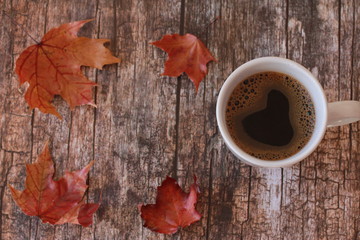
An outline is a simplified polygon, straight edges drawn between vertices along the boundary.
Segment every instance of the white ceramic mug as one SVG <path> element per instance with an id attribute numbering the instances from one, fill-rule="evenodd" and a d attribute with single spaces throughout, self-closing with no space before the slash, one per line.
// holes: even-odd
<path id="1" fill-rule="evenodd" d="M 356 101 L 346 101 L 327 103 L 323 89 L 315 77 L 305 68 L 301 65 L 297 63 L 287 59 L 276 57 L 262 57 L 250 61 L 237 68 L 227 79 L 223 85 L 219 94 L 217 102 L 216 114 L 218 126 L 225 143 L 234 155 L 241 160 L 253 166 L 268 167 L 288 167 L 302 160 L 312 153 L 321 141 L 323 137 L 327 127 L 338 126 L 348 124 L 360 120 L 360 102 Z M 231 137 L 228 131 L 225 119 L 226 106 L 229 98 L 235 87 L 242 81 L 254 74 L 268 71 L 283 73 L 296 79 L 306 88 L 312 99 L 315 109 L 315 125 L 313 133 L 307 144 L 297 153 L 285 159 L 277 160 L 263 160 L 250 155 L 237 146 Z"/>

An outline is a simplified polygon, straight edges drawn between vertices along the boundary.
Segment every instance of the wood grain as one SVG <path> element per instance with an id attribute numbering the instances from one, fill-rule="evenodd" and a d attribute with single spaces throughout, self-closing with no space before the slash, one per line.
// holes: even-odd
<path id="1" fill-rule="evenodd" d="M 360 3 L 356 0 L 279 0 L 269 1 L 233 0 L 207 1 L 185 0 L 116 0 L 110 1 L 0 0 L 0 20 L 0 239 L 220 239 L 360 239 L 360 125 L 356 123 L 344 127 L 329 128 L 322 142 L 315 152 L 302 162 L 290 168 L 268 169 L 251 167 L 237 160 L 226 147 L 218 131 L 215 113 L 217 95 L 228 75 L 241 64 L 254 58 L 271 55 L 290 58 L 308 68 L 320 81 L 329 101 L 359 100 L 360 56 Z M 106 66 L 103 70 L 83 69 L 88 78 L 98 83 L 98 87 L 94 88 L 94 97 L 97 107 L 82 106 L 70 111 L 64 101 L 58 97 L 53 100 L 64 120 L 29 109 L 23 97 L 27 86 L 20 86 L 13 70 L 16 59 L 24 48 L 34 43 L 28 34 L 38 40 L 50 29 L 64 23 L 94 17 L 92 22 L 85 25 L 78 35 L 94 38 L 106 38 L 111 41 L 106 46 L 122 60 L 120 64 Z M 58 178 L 67 170 L 79 169 L 95 159 L 88 181 L 90 187 L 86 197 L 89 202 L 101 202 L 101 206 L 94 218 L 94 224 L 88 228 L 72 225 L 53 226 L 41 223 L 38 219 L 24 215 L 12 200 L 7 183 L 20 189 L 24 186 L 25 164 L 35 161 L 46 141 L 50 141 Z M 198 178 L 201 190 L 198 208 L 203 216 L 202 220 L 170 236 L 156 234 L 143 227 L 136 205 L 155 202 L 156 188 L 167 175 L 175 177 L 181 186 L 188 188 L 192 182 L 194 173 Z M 199 37 L 219 61 L 208 63 L 209 72 L 196 94 L 193 85 L 185 73 L 178 78 L 161 76 L 167 54 L 148 43 L 161 39 L 163 34 L 191 33 Z M 219 15 L 219 20 L 209 25 Z"/>

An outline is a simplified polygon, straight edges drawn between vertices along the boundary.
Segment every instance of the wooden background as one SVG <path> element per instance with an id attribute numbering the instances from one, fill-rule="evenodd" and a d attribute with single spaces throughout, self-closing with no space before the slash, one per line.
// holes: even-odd
<path id="1" fill-rule="evenodd" d="M 253 58 L 272 55 L 290 58 L 304 65 L 317 77 L 325 89 L 329 101 L 359 99 L 360 55 L 360 0 L 354 0 L 147 0 L 81 0 L 77 1 L 35 0 L 0 0 L 0 9 L 4 10 L 36 39 L 40 38 L 50 29 L 63 23 L 95 17 L 93 22 L 86 24 L 79 35 L 96 38 L 109 38 L 112 42 L 107 46 L 123 61 L 119 64 L 106 66 L 102 72 L 84 67 L 85 74 L 100 85 L 94 91 L 94 98 L 98 107 L 82 106 L 71 112 L 62 99 L 56 97 L 55 102 L 64 120 L 29 109 L 23 98 L 25 86 L 20 87 L 14 71 L 14 64 L 21 51 L 34 42 L 1 11 L 0 18 L 0 239 L 216 239 L 360 239 L 360 125 L 356 124 L 328 129 L 323 141 L 310 157 L 290 168 L 268 169 L 250 167 L 236 159 L 225 146 L 217 128 L 215 113 L 217 95 L 226 78 L 236 67 Z M 98 202 L 102 193 L 101 206 L 94 218 L 94 224 L 88 228 L 72 225 L 53 226 L 41 223 L 37 218 L 24 215 L 11 198 L 7 183 L 23 189 L 26 163 L 33 162 L 49 139 L 58 177 L 66 170 L 75 170 L 83 167 L 92 160 L 96 161 L 90 173 L 87 201 Z M 175 177 L 182 186 L 189 188 L 193 174 L 197 174 L 202 193 L 197 208 L 204 217 L 200 221 L 172 236 L 154 233 L 143 227 L 137 208 L 137 204 L 154 202 L 157 187 L 167 175 Z M 201 84 L 197 96 L 192 84 L 185 74 L 178 78 L 161 76 L 167 55 L 148 43 L 171 33 L 192 33 L 200 38 L 219 61 L 208 64 L 209 74 Z M 205 26 L 218 16 L 222 18 L 210 27 Z"/>

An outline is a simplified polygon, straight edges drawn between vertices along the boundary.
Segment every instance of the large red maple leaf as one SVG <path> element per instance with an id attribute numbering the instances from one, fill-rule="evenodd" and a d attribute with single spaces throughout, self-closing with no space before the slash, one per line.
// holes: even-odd
<path id="1" fill-rule="evenodd" d="M 195 205 L 197 201 L 197 197 L 198 187 L 196 181 L 196 177 L 194 177 L 194 183 L 191 185 L 189 193 L 185 193 L 176 182 L 174 178 L 167 177 L 157 189 L 158 193 L 155 204 L 144 205 L 140 206 L 141 216 L 145 222 L 144 226 L 152 230 L 160 233 L 171 234 L 176 233 L 179 227 L 185 227 L 195 222 L 200 220 L 201 216 L 195 209 Z"/>
<path id="2" fill-rule="evenodd" d="M 47 144 L 42 153 L 39 155 L 36 163 L 26 165 L 26 171 L 27 175 L 25 183 L 25 190 L 21 191 L 15 189 L 9 185 L 13 197 L 17 204 L 22 210 L 26 214 L 30 216 L 38 216 L 44 223 L 57 224 L 69 223 L 80 224 L 84 226 L 88 226 L 92 224 L 93 213 L 98 209 L 99 204 L 86 204 L 83 200 L 83 196 L 87 188 L 86 181 L 87 175 L 93 163 L 93 161 L 81 170 L 72 172 L 66 172 L 63 177 L 56 181 L 53 180 L 54 168 Z"/>
<path id="3" fill-rule="evenodd" d="M 85 77 L 80 68 L 82 66 L 89 66 L 101 69 L 103 65 L 120 62 L 119 59 L 111 55 L 110 51 L 104 47 L 104 43 L 110 41 L 107 39 L 91 39 L 83 37 L 77 37 L 77 33 L 84 24 L 93 20 L 85 20 L 64 24 L 47 32 L 39 43 L 31 46 L 22 52 L 16 62 L 16 66 L 15 70 L 18 76 L 21 84 L 27 82 L 30 84 L 25 95 L 25 99 L 31 108 L 37 108 L 43 112 L 53 114 L 60 118 L 62 117 L 51 103 L 55 95 L 60 95 L 69 105 L 72 110 L 76 106 L 86 104 L 94 105 L 92 97 L 92 88 L 96 84 Z"/>
<path id="4" fill-rule="evenodd" d="M 164 35 L 162 39 L 151 43 L 156 46 L 168 53 L 168 58 L 165 64 L 165 69 L 163 75 L 171 76 L 176 77 L 180 75 L 185 72 L 194 84 L 197 92 L 200 83 L 207 73 L 207 69 L 206 64 L 211 61 L 216 60 L 211 54 L 204 44 L 195 36 L 191 34 L 186 34 L 182 36 L 178 34 L 174 34 L 172 35 Z"/>

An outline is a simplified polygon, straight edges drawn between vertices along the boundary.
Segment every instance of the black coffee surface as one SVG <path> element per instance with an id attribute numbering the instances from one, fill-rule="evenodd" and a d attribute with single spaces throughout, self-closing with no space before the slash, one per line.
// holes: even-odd
<path id="1" fill-rule="evenodd" d="M 228 129 L 232 138 L 239 147 L 251 155 L 261 159 L 270 160 L 277 160 L 286 158 L 294 154 L 304 147 L 311 137 L 315 123 L 315 110 L 310 96 L 305 88 L 295 79 L 284 74 L 273 72 L 262 72 L 249 77 L 240 83 L 234 90 L 228 101 L 226 113 L 226 120 Z"/>
<path id="2" fill-rule="evenodd" d="M 270 145 L 275 146 L 283 146 L 289 144 L 293 137 L 294 133 L 289 117 L 289 102 L 286 96 L 277 90 L 272 90 L 268 93 L 267 100 L 267 104 L 266 108 L 257 112 L 251 114 L 244 118 L 242 122 L 245 132 L 252 138 L 259 142 Z"/>

